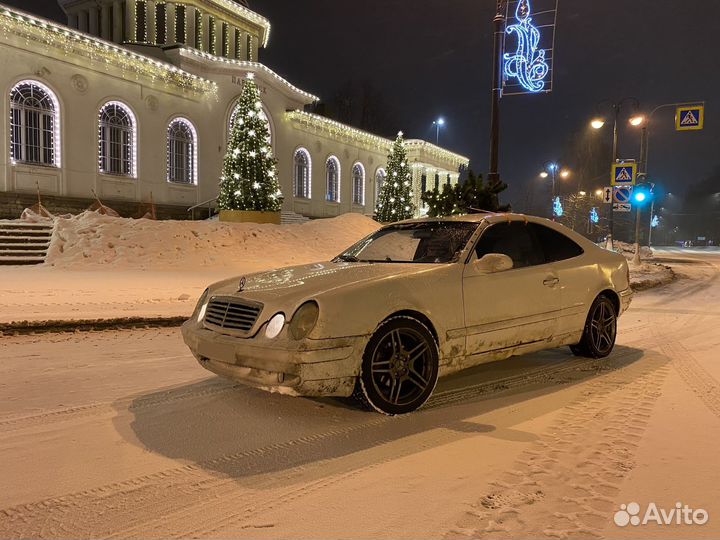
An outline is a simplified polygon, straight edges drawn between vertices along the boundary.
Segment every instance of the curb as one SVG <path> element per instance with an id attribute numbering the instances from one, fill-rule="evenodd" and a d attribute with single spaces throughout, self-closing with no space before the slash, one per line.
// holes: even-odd
<path id="1" fill-rule="evenodd" d="M 7 323 L 0 323 L 0 335 L 22 335 L 44 333 L 85 332 L 109 330 L 115 330 L 147 328 L 179 327 L 186 321 L 188 317 L 123 317 L 125 318 L 65 320 L 30 321 L 19 321 Z"/>

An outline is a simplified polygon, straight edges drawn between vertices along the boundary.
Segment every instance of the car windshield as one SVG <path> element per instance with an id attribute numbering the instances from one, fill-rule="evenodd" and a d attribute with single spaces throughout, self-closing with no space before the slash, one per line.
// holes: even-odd
<path id="1" fill-rule="evenodd" d="M 423 222 L 392 225 L 381 229 L 374 234 L 360 241 L 336 258 L 336 261 L 391 263 L 446 263 L 455 261 L 477 228 L 478 224 L 466 222 L 438 222 Z"/>

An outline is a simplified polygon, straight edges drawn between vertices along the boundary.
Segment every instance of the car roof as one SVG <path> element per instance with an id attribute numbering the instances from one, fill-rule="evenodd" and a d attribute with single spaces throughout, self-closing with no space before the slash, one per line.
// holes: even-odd
<path id="1" fill-rule="evenodd" d="M 419 223 L 446 222 L 474 223 L 479 224 L 485 223 L 489 225 L 499 223 L 505 223 L 517 221 L 528 223 L 537 223 L 555 230 L 569 237 L 577 243 L 586 248 L 591 247 L 597 247 L 595 244 L 583 236 L 569 228 L 561 224 L 546 218 L 516 213 L 486 212 L 474 213 L 476 214 L 457 215 L 441 217 L 427 217 L 411 219 L 389 224 L 389 225 Z"/>

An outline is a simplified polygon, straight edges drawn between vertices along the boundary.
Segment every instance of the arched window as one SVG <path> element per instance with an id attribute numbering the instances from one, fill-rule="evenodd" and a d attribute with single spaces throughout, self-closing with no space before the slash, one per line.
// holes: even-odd
<path id="1" fill-rule="evenodd" d="M 20 162 L 60 167 L 60 157 L 59 104 L 54 94 L 47 86 L 35 81 L 22 81 L 13 87 L 10 93 L 11 125 L 10 137 L 11 141 L 11 157 L 14 162 Z"/>
<path id="2" fill-rule="evenodd" d="M 382 168 L 378 168 L 375 175 L 375 193 L 376 201 L 379 199 L 380 193 L 383 185 L 386 180 L 387 176 L 386 170 Z"/>
<path id="3" fill-rule="evenodd" d="M 365 171 L 364 167 L 361 163 L 357 163 L 353 166 L 352 173 L 352 203 L 358 205 L 365 205 Z"/>
<path id="4" fill-rule="evenodd" d="M 136 177 L 136 146 L 137 142 L 135 117 L 128 107 L 119 102 L 108 102 L 99 112 L 99 168 L 101 173 Z"/>
<path id="5" fill-rule="evenodd" d="M 167 155 L 167 180 L 171 182 L 187 184 L 197 184 L 197 133 L 192 123 L 186 119 L 182 118 L 177 118 L 171 122 L 168 128 Z"/>
<path id="6" fill-rule="evenodd" d="M 304 148 L 299 148 L 294 155 L 294 193 L 295 197 L 309 199 L 311 198 L 311 160 L 309 152 Z"/>
<path id="7" fill-rule="evenodd" d="M 326 173 L 327 189 L 326 200 L 333 202 L 340 202 L 340 178 L 341 170 L 339 161 L 335 156 L 331 156 L 326 163 Z"/>

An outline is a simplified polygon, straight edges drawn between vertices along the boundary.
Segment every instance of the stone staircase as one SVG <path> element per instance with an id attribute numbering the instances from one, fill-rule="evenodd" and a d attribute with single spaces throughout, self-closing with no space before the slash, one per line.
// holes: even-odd
<path id="1" fill-rule="evenodd" d="M 52 236 L 54 228 L 53 222 L 43 223 L 32 223 L 16 220 L 0 220 L 0 265 L 6 266 L 13 265 L 33 265 L 42 264 L 45 260 Z"/>
<path id="2" fill-rule="evenodd" d="M 294 224 L 301 224 L 310 221 L 309 218 L 297 213 L 290 211 L 281 211 L 281 225 Z"/>

